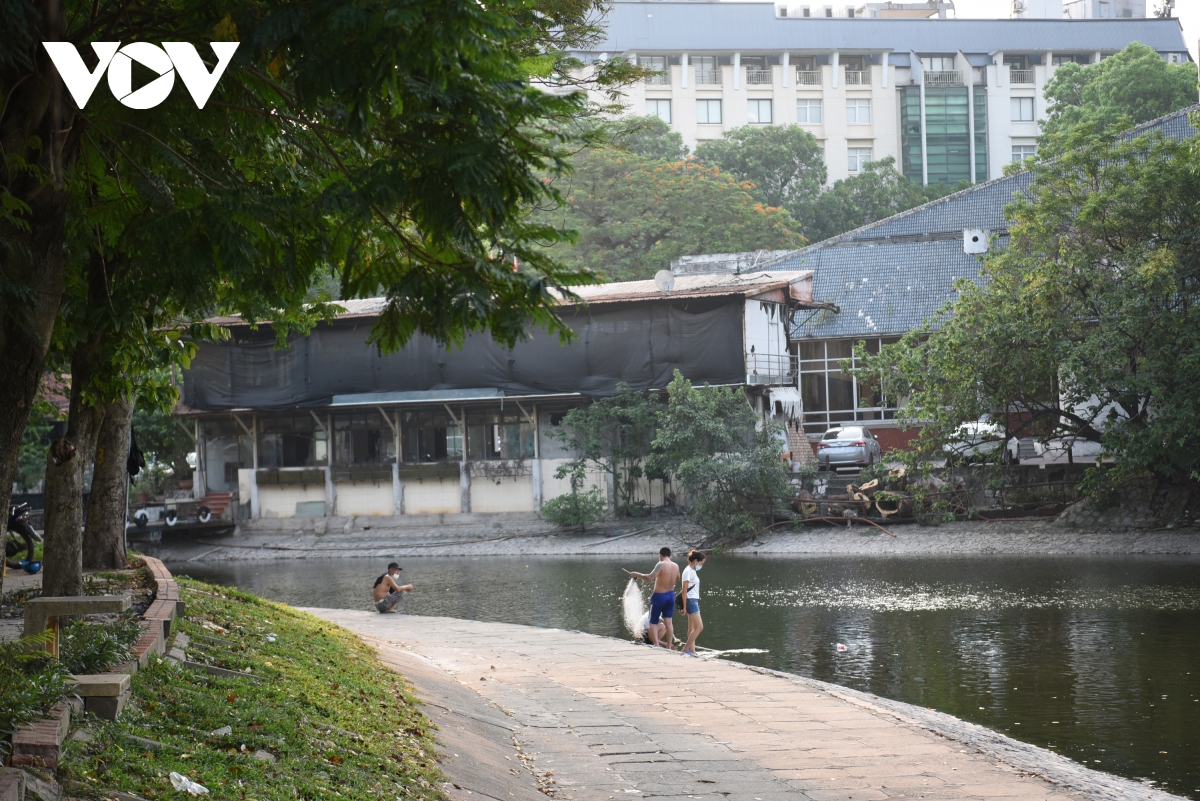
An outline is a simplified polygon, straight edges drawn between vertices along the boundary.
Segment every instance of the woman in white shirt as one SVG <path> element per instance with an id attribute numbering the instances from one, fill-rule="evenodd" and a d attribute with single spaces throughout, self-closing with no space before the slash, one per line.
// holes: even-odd
<path id="1" fill-rule="evenodd" d="M 698 571 L 702 569 L 705 558 L 704 552 L 693 550 L 688 555 L 688 565 L 682 573 L 683 592 L 685 596 L 686 610 L 688 622 L 688 629 L 687 642 L 684 649 L 684 655 L 696 656 L 695 649 L 697 637 L 704 629 L 699 606 L 700 586 Z"/>

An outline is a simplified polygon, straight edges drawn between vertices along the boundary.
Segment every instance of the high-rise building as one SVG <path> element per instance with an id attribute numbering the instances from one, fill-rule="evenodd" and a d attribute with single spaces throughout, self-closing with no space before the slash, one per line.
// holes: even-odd
<path id="1" fill-rule="evenodd" d="M 907 176 L 921 183 L 978 182 L 1001 176 L 1006 164 L 1035 154 L 1038 121 L 1045 117 L 1044 85 L 1064 62 L 1094 63 L 1134 42 L 1142 42 L 1176 63 L 1190 59 L 1178 20 L 1137 17 L 1130 19 L 943 19 L 947 4 L 885 2 L 856 5 L 615 1 L 606 17 L 606 37 L 581 56 L 585 62 L 624 56 L 655 72 L 623 93 L 628 115 L 654 114 L 670 124 L 691 148 L 742 125 L 800 124 L 824 146 L 830 182 L 858 173 L 866 162 L 892 156 Z M 1110 0 L 1121 7 L 1144 0 Z"/>

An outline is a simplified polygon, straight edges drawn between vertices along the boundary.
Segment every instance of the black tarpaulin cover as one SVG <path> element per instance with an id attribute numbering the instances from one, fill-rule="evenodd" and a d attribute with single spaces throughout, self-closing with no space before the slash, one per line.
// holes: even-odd
<path id="1" fill-rule="evenodd" d="M 510 351 L 482 333 L 468 337 L 462 349 L 447 349 L 420 335 L 399 352 L 385 357 L 366 342 L 373 318 L 339 319 L 291 342 L 289 349 L 275 350 L 273 333 L 265 328 L 256 333 L 236 328 L 231 342 L 202 344 L 184 379 L 184 404 L 195 409 L 215 411 L 236 408 L 272 410 L 329 405 L 334 396 L 367 393 L 496 388 L 508 395 L 564 393 L 610 396 L 622 380 L 635 389 L 664 389 L 677 369 L 693 383 L 731 384 L 745 381 L 742 321 L 744 301 L 741 297 L 632 303 L 563 309 L 563 318 L 578 336 L 575 342 L 566 345 L 540 329 Z"/>

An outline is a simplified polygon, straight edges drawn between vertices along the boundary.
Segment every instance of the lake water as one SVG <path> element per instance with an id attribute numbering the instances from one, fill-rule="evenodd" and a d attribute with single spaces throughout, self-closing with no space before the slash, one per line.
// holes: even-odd
<path id="1" fill-rule="evenodd" d="M 780 558 L 715 556 L 700 575 L 705 629 L 698 644 L 716 649 L 765 649 L 726 657 L 820 679 L 886 697 L 933 708 L 1053 750 L 1095 768 L 1149 782 L 1162 789 L 1200 800 L 1200 559 L 1192 557 L 1138 557 Z M 647 572 L 656 559 L 535 557 L 419 558 L 405 561 L 404 578 L 417 586 L 403 612 L 554 627 L 625 637 L 620 597 L 627 580 L 620 567 Z M 378 560 L 322 560 L 171 565 L 175 571 L 301 606 L 369 608 L 369 587 L 384 565 Z"/>

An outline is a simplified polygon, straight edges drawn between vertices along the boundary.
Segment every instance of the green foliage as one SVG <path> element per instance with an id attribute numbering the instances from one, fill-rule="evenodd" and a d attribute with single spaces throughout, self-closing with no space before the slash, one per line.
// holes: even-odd
<path id="1" fill-rule="evenodd" d="M 942 196 L 958 188 L 940 185 L 923 186 L 905 177 L 895 166 L 895 159 L 890 156 L 879 161 L 868 162 L 859 174 L 840 180 L 803 207 L 795 210 L 795 214 L 803 223 L 805 235 L 815 242 L 823 240 L 904 211 Z"/>
<path id="2" fill-rule="evenodd" d="M 75 622 L 61 632 L 59 660 L 66 671 L 72 674 L 92 674 L 105 672 L 112 666 L 131 659 L 130 648 L 144 632 L 136 619 L 127 618 L 111 622 L 101 623 Z"/>
<path id="3" fill-rule="evenodd" d="M 784 210 L 766 206 L 753 197 L 753 185 L 720 170 L 691 161 L 666 162 L 611 148 L 599 148 L 581 151 L 573 160 L 574 172 L 560 208 L 534 215 L 548 225 L 577 231 L 574 243 L 550 247 L 549 254 L 571 268 L 599 272 L 608 280 L 646 279 L 681 256 L 705 253 L 800 247 L 805 241 L 792 218 Z"/>
<path id="4" fill-rule="evenodd" d="M 633 390 L 624 382 L 620 382 L 613 396 L 598 399 L 586 406 L 574 408 L 565 415 L 561 427 L 550 432 L 550 436 L 563 442 L 577 457 L 558 468 L 556 478 L 572 477 L 573 488 L 580 486 L 589 465 L 612 476 L 618 513 L 629 514 L 633 508 L 633 500 L 640 483 L 645 476 L 645 462 L 650 451 L 659 417 L 660 404 L 655 397 Z"/>
<path id="5" fill-rule="evenodd" d="M 174 476 L 168 465 L 158 462 L 151 462 L 147 460 L 147 466 L 138 474 L 130 490 L 131 496 L 135 499 L 144 494 L 152 498 L 163 494 L 167 491 L 169 483 Z"/>
<path id="6" fill-rule="evenodd" d="M 542 507 L 542 517 L 548 521 L 564 527 L 577 527 L 583 532 L 587 525 L 603 518 L 607 504 L 599 487 L 593 487 L 586 491 L 582 491 L 576 488 L 572 492 L 558 496 L 545 502 Z"/>
<path id="7" fill-rule="evenodd" d="M 171 474 L 178 479 L 188 476 L 192 471 L 187 462 L 187 455 L 196 449 L 195 443 L 170 413 L 157 408 L 147 408 L 140 405 L 134 412 L 132 425 L 134 436 L 146 459 L 148 465 L 154 463 L 171 468 Z"/>
<path id="8" fill-rule="evenodd" d="M 20 444 L 15 483 L 21 491 L 35 491 L 44 481 L 50 433 L 55 423 L 55 409 L 47 402 L 39 397 L 32 406 Z"/>
<path id="9" fill-rule="evenodd" d="M 1195 141 L 1175 142 L 1153 134 L 1127 142 L 1103 141 L 1068 153 L 1039 165 L 1027 196 L 1008 208 L 1010 245 L 986 258 L 983 285 L 962 282 L 959 296 L 940 317 L 874 356 L 866 353 L 857 377 L 870 383 L 882 376 L 887 396 L 908 398 L 899 416 L 926 424 L 916 443 L 919 455 L 939 455 L 959 424 L 990 412 L 1016 436 L 1063 437 L 1098 442 L 1116 461 L 1103 480 L 1113 483 L 1145 470 L 1171 481 L 1200 480 L 1200 267 L 1196 244 L 1200 239 L 1200 151 Z"/>
<path id="10" fill-rule="evenodd" d="M 677 371 L 668 389 L 668 405 L 662 416 L 659 432 L 654 441 L 655 453 L 651 460 L 651 469 L 674 476 L 691 501 L 690 514 L 694 522 L 721 537 L 735 539 L 749 536 L 762 529 L 764 519 L 773 515 L 776 500 L 788 495 L 788 467 L 780 457 L 778 433 L 773 423 L 761 423 L 740 388 L 708 387 L 697 389 Z"/>
<path id="11" fill-rule="evenodd" d="M 687 155 L 688 149 L 683 143 L 682 135 L 675 131 L 658 116 L 635 117 L 622 118 L 609 124 L 606 128 L 613 147 L 645 158 L 678 161 Z"/>
<path id="12" fill-rule="evenodd" d="M 797 125 L 749 125 L 729 130 L 723 138 L 702 143 L 697 147 L 696 156 L 701 162 L 733 173 L 739 180 L 752 182 L 754 196 L 769 206 L 795 210 L 803 207 L 818 195 L 827 178 L 823 148 L 814 136 Z"/>
<path id="13" fill-rule="evenodd" d="M 165 659 L 132 676 L 133 701 L 117 722 L 93 722 L 94 741 L 71 749 L 59 775 L 150 799 L 179 797 L 166 776 L 176 770 L 210 789 L 213 798 L 295 799 L 328 797 L 442 799 L 432 725 L 422 714 L 403 676 L 382 665 L 368 646 L 346 630 L 286 606 L 233 590 L 179 579 L 188 604 L 188 615 L 176 623 L 192 639 L 188 654 L 199 661 L 250 675 L 244 678 L 216 677 L 202 671 L 180 670 Z M 125 741 L 130 734 L 165 744 L 150 757 Z M 277 761 L 267 762 L 254 757 L 258 749 L 272 754 Z M 229 725 L 231 734 L 217 733 Z"/>
<path id="14" fill-rule="evenodd" d="M 1197 67 L 1196 63 L 1170 64 L 1151 47 L 1134 42 L 1118 53 L 1095 64 L 1087 65 L 1069 63 L 1059 66 L 1043 91 L 1048 106 L 1038 145 L 1039 158 L 1048 158 L 1088 143 L 1098 141 L 1130 127 L 1195 104 L 1197 93 Z"/>
<path id="15" fill-rule="evenodd" d="M 8 746 L 5 740 L 21 725 L 47 713 L 63 696 L 68 672 L 59 661 L 47 658 L 44 651 L 39 652 L 36 646 L 43 645 L 53 634 L 47 632 L 40 636 L 0 643 L 0 687 L 4 688 L 0 695 L 0 756 Z"/>

